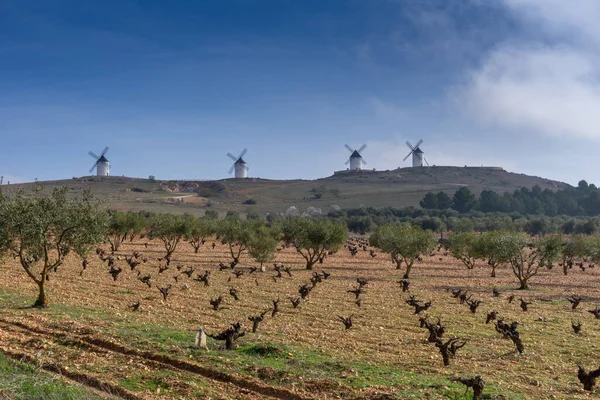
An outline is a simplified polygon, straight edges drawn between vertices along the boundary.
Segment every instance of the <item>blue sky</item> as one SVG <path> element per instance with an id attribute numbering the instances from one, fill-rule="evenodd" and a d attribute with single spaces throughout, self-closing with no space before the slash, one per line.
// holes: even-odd
<path id="1" fill-rule="evenodd" d="M 72 0 L 0 0 L 0 173 L 11 182 L 68 178 L 87 175 L 93 161 L 86 153 L 110 146 L 111 174 L 164 179 L 218 179 L 227 177 L 230 161 L 224 154 L 248 148 L 249 175 L 267 178 L 319 178 L 343 168 L 349 154 L 343 145 L 369 145 L 363 154 L 369 168 L 390 169 L 410 164 L 402 161 L 408 150 L 403 142 L 424 139 L 422 147 L 429 162 L 438 165 L 495 165 L 514 171 L 575 183 L 582 178 L 598 184 L 596 158 L 600 142 L 600 25 L 600 2 L 593 0 L 257 0 L 208 0 L 204 1 L 106 0 L 99 2 Z"/>

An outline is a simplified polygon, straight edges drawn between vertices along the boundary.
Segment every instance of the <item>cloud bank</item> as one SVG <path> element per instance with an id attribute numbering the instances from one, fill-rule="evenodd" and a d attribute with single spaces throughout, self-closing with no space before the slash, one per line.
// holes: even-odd
<path id="1" fill-rule="evenodd" d="M 600 140 L 600 59 L 597 54 L 600 43 L 600 24 L 596 21 L 600 13 L 600 2 L 593 0 L 580 0 L 576 2 L 567 2 L 560 0 L 503 0 L 504 5 L 522 24 L 526 24 L 530 32 L 529 39 L 503 42 L 486 55 L 480 66 L 468 71 L 466 84 L 455 92 L 459 105 L 471 116 L 484 123 L 506 128 L 554 136 Z"/>

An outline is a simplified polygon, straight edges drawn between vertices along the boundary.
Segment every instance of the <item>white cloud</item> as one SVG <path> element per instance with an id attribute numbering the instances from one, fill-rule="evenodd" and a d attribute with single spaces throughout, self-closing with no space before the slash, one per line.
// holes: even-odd
<path id="1" fill-rule="evenodd" d="M 600 60 L 597 55 L 597 47 L 600 43 L 600 26 L 596 20 L 600 13 L 600 2 L 593 0 L 581 0 L 575 4 L 558 0 L 503 0 L 507 7 L 526 23 L 538 23 L 545 42 L 505 42 L 486 55 L 481 66 L 477 69 L 469 71 L 466 85 L 455 92 L 457 101 L 470 115 L 483 122 L 499 126 L 521 129 L 552 136 L 567 135 L 574 138 L 600 139 L 600 111 Z"/>

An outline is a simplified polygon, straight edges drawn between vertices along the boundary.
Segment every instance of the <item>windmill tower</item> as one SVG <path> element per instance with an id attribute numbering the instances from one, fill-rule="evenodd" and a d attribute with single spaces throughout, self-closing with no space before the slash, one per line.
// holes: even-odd
<path id="1" fill-rule="evenodd" d="M 110 162 L 106 159 L 105 155 L 109 148 L 105 147 L 100 156 L 97 155 L 91 151 L 88 154 L 96 160 L 88 172 L 92 172 L 95 167 L 96 169 L 96 176 L 110 176 Z"/>
<path id="2" fill-rule="evenodd" d="M 235 178 L 247 178 L 247 172 L 249 168 L 247 164 L 242 157 L 247 153 L 247 149 L 245 147 L 238 157 L 233 156 L 231 153 L 227 153 L 227 156 L 234 161 L 234 162 L 229 171 L 230 175 L 235 169 Z"/>
<path id="3" fill-rule="evenodd" d="M 405 161 L 412 153 L 412 167 L 422 167 L 424 162 L 429 166 L 427 161 L 424 156 L 424 152 L 418 147 L 424 142 L 421 138 L 414 147 L 407 140 L 406 144 L 410 150 L 409 154 L 402 160 Z"/>
<path id="4" fill-rule="evenodd" d="M 363 166 L 367 164 L 367 163 L 362 157 L 360 153 L 365 150 L 368 145 L 364 144 L 357 150 L 352 149 L 349 145 L 345 144 L 345 146 L 351 154 L 349 158 L 345 163 L 345 165 L 350 164 L 350 170 L 361 170 Z"/>

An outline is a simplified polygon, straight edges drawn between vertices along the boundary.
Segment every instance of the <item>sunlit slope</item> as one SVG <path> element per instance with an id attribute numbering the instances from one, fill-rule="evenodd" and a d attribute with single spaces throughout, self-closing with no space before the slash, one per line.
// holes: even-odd
<path id="1" fill-rule="evenodd" d="M 187 212 L 197 215 L 203 214 L 206 210 L 247 212 L 252 211 L 261 213 L 285 211 L 289 206 L 295 206 L 302 210 L 312 206 L 325 210 L 333 205 L 348 208 L 364 206 L 379 207 L 416 206 L 428 191 L 444 191 L 451 194 L 463 185 L 477 193 L 488 188 L 501 193 L 523 187 L 530 188 L 537 185 L 544 189 L 556 190 L 568 184 L 543 178 L 508 172 L 498 168 L 472 167 L 425 167 L 420 168 L 406 168 L 389 171 L 342 172 L 323 179 L 311 180 L 272 180 L 255 178 L 243 179 L 228 179 L 217 181 L 166 181 L 121 177 L 85 177 L 66 180 L 39 182 L 46 190 L 65 185 L 73 192 L 87 187 L 110 207 L 125 210 L 142 210 L 181 213 Z M 22 188 L 29 192 L 36 183 L 2 186 L 4 192 L 10 194 Z"/>

